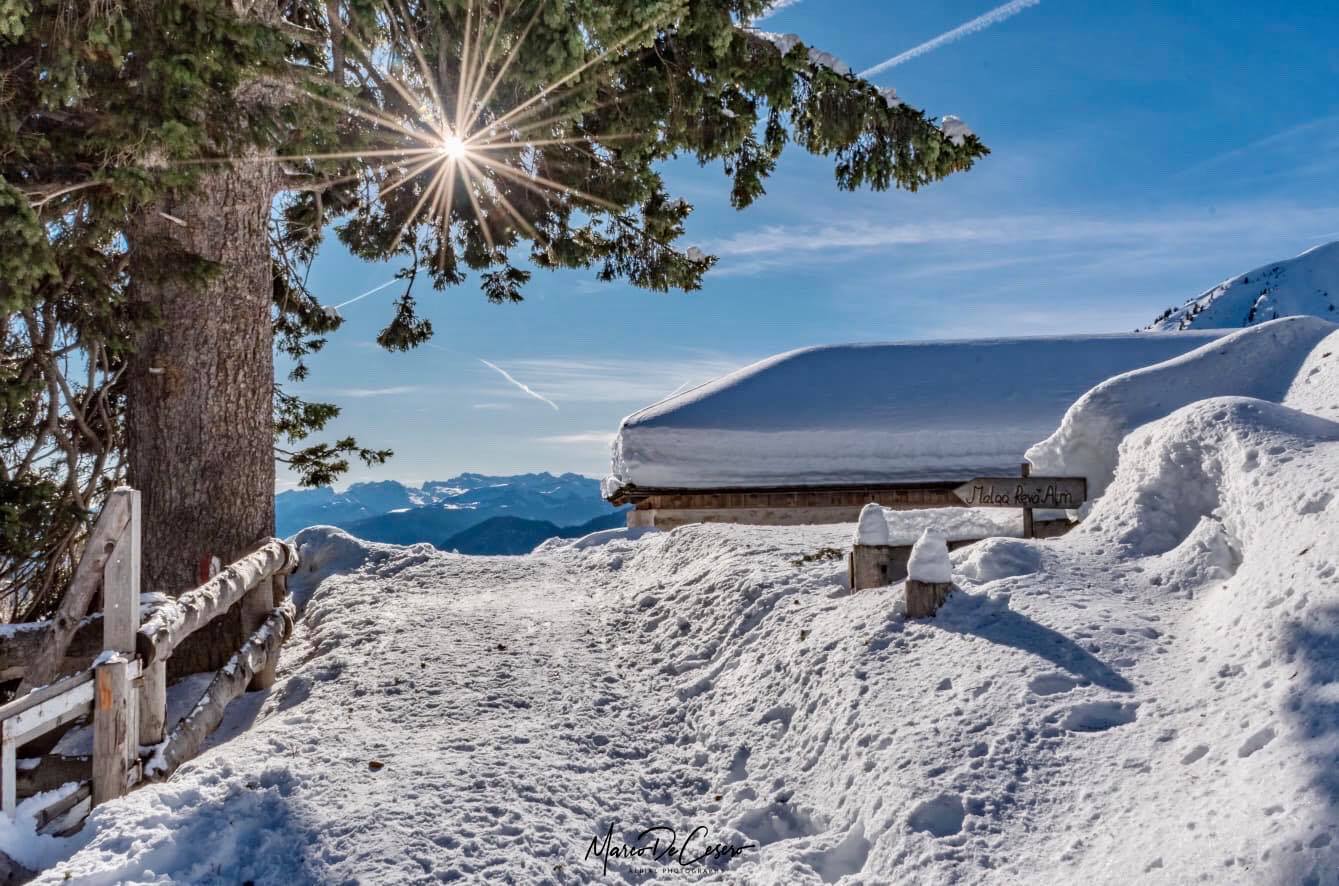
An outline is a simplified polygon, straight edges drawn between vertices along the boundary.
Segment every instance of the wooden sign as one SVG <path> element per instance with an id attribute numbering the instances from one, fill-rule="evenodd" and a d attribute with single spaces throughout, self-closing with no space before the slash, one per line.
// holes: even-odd
<path id="1" fill-rule="evenodd" d="M 1086 479 L 1069 477 L 976 478 L 954 489 L 954 494 L 969 507 L 989 507 L 1057 509 L 1076 509 L 1086 500 Z"/>

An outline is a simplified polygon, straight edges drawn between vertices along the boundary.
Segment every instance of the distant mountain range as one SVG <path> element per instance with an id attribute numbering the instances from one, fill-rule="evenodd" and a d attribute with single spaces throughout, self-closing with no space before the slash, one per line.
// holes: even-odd
<path id="1" fill-rule="evenodd" d="M 626 515 L 617 511 L 576 526 L 560 527 L 551 522 L 526 519 L 512 516 L 494 517 L 454 535 L 436 547 L 465 554 L 527 554 L 544 541 L 554 538 L 578 538 L 599 531 L 623 526 L 626 522 Z"/>
<path id="2" fill-rule="evenodd" d="M 1339 323 L 1339 241 L 1313 248 L 1293 258 L 1269 264 L 1228 279 L 1178 307 L 1168 309 L 1146 328 L 1155 331 L 1179 330 L 1193 328 L 1229 328 L 1244 327 L 1288 315 L 1314 315 Z"/>
<path id="3" fill-rule="evenodd" d="M 286 537 L 309 525 L 334 525 L 366 540 L 399 544 L 429 542 L 443 549 L 482 554 L 524 553 L 549 537 L 574 537 L 622 523 L 622 514 L 602 498 L 597 480 L 569 472 L 558 476 L 546 473 L 500 476 L 467 473 L 442 481 L 429 481 L 416 488 L 393 481 L 354 484 L 341 493 L 327 487 L 283 492 L 276 496 L 277 534 Z M 585 524 L 602 519 L 607 521 L 585 532 L 578 532 Z M 534 538 L 534 543 L 521 550 L 525 541 Z"/>

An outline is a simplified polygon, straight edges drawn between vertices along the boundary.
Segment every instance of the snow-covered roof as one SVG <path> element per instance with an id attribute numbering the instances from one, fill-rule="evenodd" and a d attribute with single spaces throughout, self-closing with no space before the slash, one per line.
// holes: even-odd
<path id="1" fill-rule="evenodd" d="M 702 489 L 812 486 L 952 480 L 1017 469 L 1027 448 L 1054 431 L 1069 406 L 1089 389 L 1113 375 L 1178 356 L 1225 333 L 1210 331 L 836 345 L 808 348 L 774 356 L 640 410 L 624 419 L 613 446 L 612 469 L 603 489 L 608 497 L 629 486 L 645 489 Z"/>

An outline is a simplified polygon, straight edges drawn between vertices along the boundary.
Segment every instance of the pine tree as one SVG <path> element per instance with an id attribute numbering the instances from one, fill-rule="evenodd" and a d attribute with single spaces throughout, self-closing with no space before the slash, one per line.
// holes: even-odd
<path id="1" fill-rule="evenodd" d="M 804 44 L 773 41 L 744 25 L 766 7 L 764 0 L 148 0 L 18 0 L 0 14 L 0 298 L 6 318 L 1 425 L 5 449 L 0 503 L 5 557 L 25 565 L 6 578 L 47 589 L 29 597 L 29 613 L 49 604 L 79 529 L 121 469 L 145 497 L 145 589 L 177 593 L 191 586 L 210 555 L 226 562 L 273 527 L 274 452 L 312 484 L 329 483 L 355 456 L 376 463 L 391 454 L 347 440 L 310 442 L 339 409 L 300 401 L 274 382 L 274 348 L 293 360 L 295 380 L 341 322 L 304 284 L 306 270 L 328 231 L 361 258 L 398 261 L 403 286 L 378 342 L 390 349 L 414 348 L 433 332 L 415 310 L 422 293 L 476 281 L 490 302 L 519 302 L 535 271 L 577 268 L 656 291 L 696 289 L 715 258 L 676 246 L 692 207 L 668 192 L 656 166 L 675 155 L 723 165 L 736 208 L 758 199 L 787 142 L 833 159 L 838 188 L 915 189 L 968 167 L 987 150 L 974 135 L 946 137 L 930 118 L 857 78 L 812 61 Z"/>

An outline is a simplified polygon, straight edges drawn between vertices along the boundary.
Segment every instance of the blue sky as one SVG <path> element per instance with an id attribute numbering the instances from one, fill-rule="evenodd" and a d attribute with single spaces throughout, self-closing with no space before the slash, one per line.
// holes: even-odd
<path id="1" fill-rule="evenodd" d="M 394 287 L 344 308 L 345 323 L 313 365 L 304 394 L 340 403 L 345 411 L 332 430 L 398 453 L 385 467 L 355 467 L 348 480 L 393 479 L 416 483 L 469 470 L 494 473 L 546 470 L 604 474 L 609 442 L 622 416 L 675 390 L 786 349 L 831 342 L 1129 330 L 1233 274 L 1339 237 L 1339 15 L 1332 2 L 1132 2 L 1104 4 L 1042 0 L 1006 19 L 874 76 L 916 107 L 964 118 L 994 152 L 973 169 L 916 193 L 840 193 L 827 160 L 788 150 L 763 199 L 741 214 L 730 208 L 723 172 L 685 158 L 665 167 L 671 188 L 697 206 L 684 241 L 722 257 L 700 293 L 661 295 L 575 273 L 537 274 L 522 305 L 490 306 L 472 282 L 441 294 L 422 287 L 415 294 L 437 331 L 432 345 L 407 354 L 381 352 L 373 338 L 388 318 Z M 954 0 L 934 4 L 864 0 L 801 0 L 775 12 L 758 27 L 797 34 L 862 71 L 986 13 L 999 4 Z M 338 304 L 390 279 L 392 269 L 351 258 L 332 239 L 310 278 L 324 302 Z M 550 402 L 529 395 L 481 361 L 488 360 Z"/>

